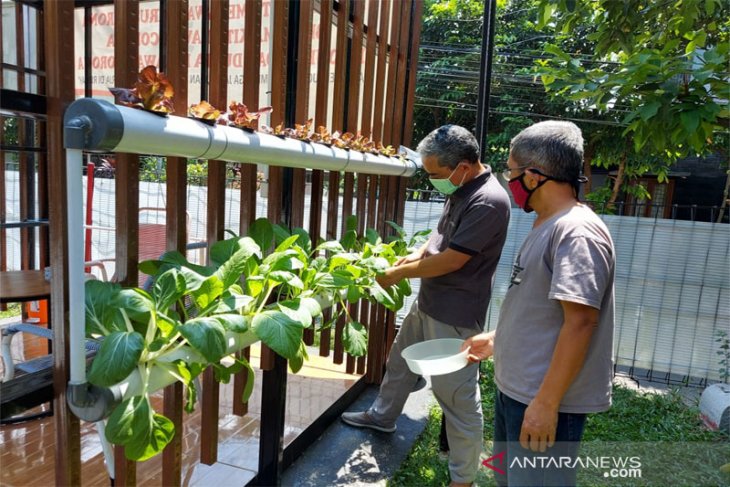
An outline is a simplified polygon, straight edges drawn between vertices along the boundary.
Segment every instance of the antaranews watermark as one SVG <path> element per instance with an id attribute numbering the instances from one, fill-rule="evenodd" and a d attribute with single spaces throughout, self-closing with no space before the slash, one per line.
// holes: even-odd
<path id="1" fill-rule="evenodd" d="M 579 444 L 558 444 L 544 452 L 531 452 L 522 449 L 517 442 L 495 444 L 493 452 L 481 465 L 492 471 L 495 477 L 504 481 L 511 472 L 515 478 L 540 478 L 543 485 L 559 485 L 560 481 L 549 481 L 564 475 L 577 475 L 577 485 L 618 486 L 649 486 L 686 485 L 690 486 L 715 485 L 730 485 L 730 474 L 722 467 L 730 461 L 730 444 L 726 442 L 590 442 Z"/>

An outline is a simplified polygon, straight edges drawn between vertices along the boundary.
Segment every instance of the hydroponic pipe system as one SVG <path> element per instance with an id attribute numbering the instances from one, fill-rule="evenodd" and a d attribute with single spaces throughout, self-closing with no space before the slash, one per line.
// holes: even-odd
<path id="1" fill-rule="evenodd" d="M 186 117 L 156 115 L 142 110 L 115 105 L 103 100 L 85 98 L 74 101 L 67 109 L 64 119 L 64 145 L 67 150 L 68 262 L 70 341 L 70 374 L 68 402 L 75 414 L 86 421 L 98 421 L 106 417 L 122 398 L 135 395 L 139 379 L 133 375 L 111 389 L 88 385 L 86 378 L 85 347 L 85 302 L 83 244 L 82 151 L 146 154 L 237 162 L 246 162 L 297 168 L 304 168 L 394 176 L 412 176 L 421 165 L 419 156 L 411 151 L 405 159 L 341 149 L 334 147 L 219 125 L 212 126 Z M 253 332 L 227 335 L 229 352 L 237 351 L 257 341 Z M 151 380 L 154 390 L 172 383 L 175 378 L 153 370 Z M 173 360 L 197 353 L 187 347 L 177 352 Z"/>

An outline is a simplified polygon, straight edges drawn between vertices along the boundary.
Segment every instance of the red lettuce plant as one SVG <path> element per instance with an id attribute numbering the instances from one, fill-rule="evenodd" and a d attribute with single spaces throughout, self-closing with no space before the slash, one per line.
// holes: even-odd
<path id="1" fill-rule="evenodd" d="M 137 108 L 141 108 L 155 112 L 168 113 L 174 113 L 173 99 L 174 95 L 174 88 L 163 72 L 158 72 L 155 66 L 151 65 L 142 69 L 138 75 L 138 79 L 135 85 L 132 89 L 124 88 L 109 88 L 113 95 L 117 104 Z"/>
<path id="2" fill-rule="evenodd" d="M 214 121 L 218 120 L 222 112 L 203 99 L 200 103 L 190 106 L 188 112 L 190 116 L 198 119 Z"/>
<path id="3" fill-rule="evenodd" d="M 257 111 L 249 111 L 248 107 L 245 104 L 232 101 L 229 107 L 229 112 L 228 117 L 231 125 L 241 128 L 256 129 L 256 124 L 261 116 L 271 112 L 273 110 L 271 106 L 261 108 Z"/>

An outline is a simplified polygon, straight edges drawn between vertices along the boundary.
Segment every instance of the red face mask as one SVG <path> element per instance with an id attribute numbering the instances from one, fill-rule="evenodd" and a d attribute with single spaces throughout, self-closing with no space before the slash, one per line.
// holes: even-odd
<path id="1" fill-rule="evenodd" d="M 530 190 L 524 183 L 524 178 L 525 174 L 524 171 L 521 175 L 509 181 L 508 186 L 512 194 L 516 204 L 526 212 L 529 213 L 534 211 L 529 205 L 529 198 L 538 188 L 547 182 L 551 178 L 544 175 L 547 179 L 540 181 L 534 189 Z"/>

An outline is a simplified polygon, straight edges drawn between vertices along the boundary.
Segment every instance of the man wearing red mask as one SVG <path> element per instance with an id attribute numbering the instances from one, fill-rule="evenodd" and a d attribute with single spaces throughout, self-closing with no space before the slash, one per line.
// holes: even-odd
<path id="1" fill-rule="evenodd" d="M 494 455 L 507 454 L 501 465 L 505 474 L 495 473 L 498 485 L 575 485 L 576 463 L 562 460 L 576 456 L 587 413 L 603 411 L 610 407 L 613 369 L 612 350 L 614 323 L 614 286 L 615 252 L 608 229 L 597 215 L 577 199 L 583 161 L 583 139 L 579 128 L 570 122 L 548 121 L 529 126 L 511 141 L 508 169 L 503 173 L 517 205 L 527 212 L 535 211 L 537 217 L 515 260 L 509 288 L 502 305 L 496 331 L 480 334 L 466 340 L 464 348 L 471 347 L 469 359 L 476 362 L 494 354 L 496 393 L 495 410 Z M 549 462 L 545 458 L 562 461 Z"/>
<path id="2" fill-rule="evenodd" d="M 448 124 L 435 130 L 423 139 L 417 148 L 433 186 L 448 197 L 438 224 L 425 244 L 417 251 L 399 261 L 376 279 L 382 287 L 390 286 L 405 278 L 422 278 L 418 296 L 405 318 L 389 354 L 385 376 L 376 399 L 368 411 L 343 413 L 342 420 L 349 425 L 390 433 L 396 431 L 396 422 L 419 376 L 410 371 L 401 355 L 401 351 L 414 343 L 437 338 L 468 338 L 483 330 L 497 264 L 505 241 L 510 213 L 509 198 L 488 166 L 482 165 L 479 160 L 479 148 L 476 138 L 465 128 Z M 480 467 L 479 459 L 483 443 L 483 420 L 478 383 L 478 366 L 473 364 L 455 372 L 431 377 L 432 389 L 444 412 L 449 449 L 449 468 L 452 487 L 471 486 Z"/>

